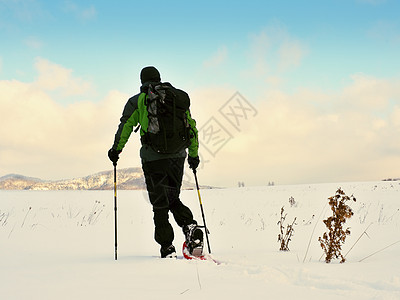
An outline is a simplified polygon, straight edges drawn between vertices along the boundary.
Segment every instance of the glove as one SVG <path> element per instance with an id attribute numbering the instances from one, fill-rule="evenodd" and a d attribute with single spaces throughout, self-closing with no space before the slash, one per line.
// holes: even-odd
<path id="1" fill-rule="evenodd" d="M 114 166 L 118 165 L 117 164 L 118 158 L 119 160 L 119 155 L 121 152 L 121 150 L 116 150 L 113 148 L 111 148 L 108 152 L 108 156 L 111 161 L 112 161 Z"/>
<path id="2" fill-rule="evenodd" d="M 188 163 L 190 168 L 194 171 L 196 170 L 200 162 L 199 156 L 194 157 L 188 156 Z"/>

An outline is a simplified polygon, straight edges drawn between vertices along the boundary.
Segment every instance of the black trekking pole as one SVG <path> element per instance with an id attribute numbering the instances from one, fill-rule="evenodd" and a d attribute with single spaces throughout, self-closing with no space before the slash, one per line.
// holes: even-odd
<path id="1" fill-rule="evenodd" d="M 115 233 L 114 231 L 115 245 L 115 260 L 117 260 L 117 173 L 117 168 L 116 170 L 117 162 L 113 163 L 114 167 L 114 221 L 115 221 L 114 225 Z"/>
<path id="2" fill-rule="evenodd" d="M 209 254 L 211 254 L 210 244 L 209 241 L 208 234 L 208 230 L 206 224 L 205 216 L 202 203 L 200 192 L 200 190 L 197 177 L 197 171 L 194 169 L 193 171 L 195 179 L 198 196 L 200 205 L 201 212 L 204 224 L 205 231 L 207 243 L 208 249 Z"/>

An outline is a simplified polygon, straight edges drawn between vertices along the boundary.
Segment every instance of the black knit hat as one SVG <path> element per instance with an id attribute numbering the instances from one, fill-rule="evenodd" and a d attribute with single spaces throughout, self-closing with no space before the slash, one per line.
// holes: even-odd
<path id="1" fill-rule="evenodd" d="M 154 67 L 153 66 L 149 66 L 142 69 L 140 75 L 141 83 L 143 84 L 147 82 L 160 82 L 161 80 L 159 71 Z"/>

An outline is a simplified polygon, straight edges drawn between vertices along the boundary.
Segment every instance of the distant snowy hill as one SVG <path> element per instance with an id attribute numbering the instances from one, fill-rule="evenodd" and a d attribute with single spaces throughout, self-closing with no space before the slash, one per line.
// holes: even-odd
<path id="1" fill-rule="evenodd" d="M 16 174 L 8 174 L 8 175 L 1 177 L 0 178 L 0 189 L 11 190 L 28 190 L 33 186 L 39 184 L 43 182 L 41 179 L 37 178 L 27 177 L 22 175 Z"/>
<path id="2" fill-rule="evenodd" d="M 48 181 L 16 174 L 11 174 L 1 177 L 0 178 L 0 189 L 5 190 L 109 190 L 113 189 L 114 184 L 113 171 L 105 171 L 84 177 L 55 181 Z M 119 190 L 132 190 L 145 189 L 145 183 L 142 169 L 137 167 L 138 168 L 131 168 L 121 169 L 117 171 L 117 182 Z M 193 188 L 193 184 L 189 182 L 183 181 L 183 189 L 189 189 Z"/>

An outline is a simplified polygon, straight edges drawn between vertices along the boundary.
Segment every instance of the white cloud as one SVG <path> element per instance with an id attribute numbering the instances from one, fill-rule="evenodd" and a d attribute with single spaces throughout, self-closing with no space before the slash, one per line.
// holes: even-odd
<path id="1" fill-rule="evenodd" d="M 223 46 L 224 47 L 220 47 L 214 55 L 208 59 L 203 63 L 204 67 L 209 68 L 214 68 L 219 66 L 226 62 L 226 61 L 228 57 L 228 52 L 227 47 Z"/>
<path id="2" fill-rule="evenodd" d="M 70 71 L 44 60 L 38 60 L 39 79 L 35 82 L 27 83 L 14 80 L 10 81 L 0 81 L 0 173 L 18 173 L 50 179 L 69 178 L 88 174 L 110 168 L 109 162 L 106 154 L 113 141 L 121 113 L 128 96 L 116 91 L 111 92 L 100 102 L 83 101 L 74 103 L 67 106 L 59 104 L 49 91 L 60 88 L 66 90 L 68 86 L 81 81 L 72 76 Z M 79 90 L 84 93 L 85 89 L 73 88 L 75 95 Z"/>
<path id="3" fill-rule="evenodd" d="M 91 6 L 85 9 L 81 12 L 81 17 L 85 20 L 91 19 L 95 17 L 97 14 L 97 12 L 94 6 L 92 4 Z"/>
<path id="4" fill-rule="evenodd" d="M 41 49 L 43 47 L 43 43 L 37 37 L 31 36 L 24 40 L 25 43 L 30 49 L 37 50 Z"/>
<path id="5" fill-rule="evenodd" d="M 253 64 L 252 68 L 253 68 L 251 72 L 254 72 L 255 75 L 262 75 L 266 74 L 269 70 L 269 61 L 268 56 L 270 55 L 271 41 L 269 37 L 266 32 L 262 32 L 257 35 L 252 35 L 250 38 L 251 41 L 250 58 Z"/>
<path id="6" fill-rule="evenodd" d="M 250 68 L 243 73 L 248 76 L 258 76 L 266 78 L 277 77 L 277 76 L 282 77 L 285 72 L 297 67 L 300 65 L 302 60 L 307 53 L 307 49 L 305 45 L 291 36 L 286 30 L 285 28 L 278 24 L 268 27 L 259 33 L 250 36 L 250 48 L 248 56 Z"/>
<path id="7" fill-rule="evenodd" d="M 88 7 L 84 8 L 83 8 L 79 6 L 74 2 L 70 1 L 65 1 L 64 8 L 65 12 L 71 13 L 80 20 L 83 21 L 87 21 L 93 19 L 97 16 L 97 12 L 94 6 L 92 5 Z"/>
<path id="8" fill-rule="evenodd" d="M 400 85 L 398 80 L 392 80 L 376 78 L 362 74 L 356 74 L 351 76 L 354 83 L 344 89 L 343 94 L 344 105 L 348 107 L 356 107 L 361 111 L 374 111 L 378 112 L 386 109 L 393 96 L 399 97 L 400 93 Z"/>
<path id="9" fill-rule="evenodd" d="M 73 77 L 71 69 L 68 69 L 42 58 L 37 58 L 35 62 L 35 67 L 38 72 L 38 77 L 35 84 L 38 88 L 49 91 L 58 91 L 62 97 L 74 95 L 78 95 L 90 92 L 92 88 L 91 84 L 80 78 Z"/>
<path id="10" fill-rule="evenodd" d="M 251 102 L 258 112 L 256 116 L 251 115 L 240 126 L 240 131 L 234 128 L 221 114 L 219 110 L 236 91 L 230 88 L 205 88 L 189 91 L 192 102 L 192 114 L 196 121 L 199 129 L 213 116 L 229 131 L 233 138 L 213 157 L 201 144 L 200 151 L 204 168 L 200 169 L 202 184 L 233 185 L 242 180 L 247 184 L 267 184 L 270 180 L 279 183 L 299 183 L 368 180 L 377 180 L 389 177 L 398 177 L 400 168 L 400 145 L 396 137 L 400 136 L 400 79 L 384 79 L 358 74 L 351 77 L 353 82 L 341 91 L 333 94 L 310 90 L 302 90 L 289 94 L 280 89 L 267 89 L 259 91 L 256 98 Z M 106 153 L 112 143 L 122 110 L 129 96 L 116 91 L 111 92 L 100 102 L 81 101 L 66 106 L 60 104 L 51 92 L 58 89 L 63 90 L 75 81 L 79 87 L 82 80 L 74 77 L 72 71 L 43 59 L 37 60 L 38 79 L 30 83 L 15 81 L 0 81 L 0 169 L 2 173 L 20 173 L 32 176 L 52 179 L 76 177 L 110 168 Z M 122 154 L 119 167 L 140 166 L 140 161 L 138 153 L 139 139 L 133 136 Z M 80 90 L 83 94 L 85 90 L 77 88 L 75 93 Z"/>
<path id="11" fill-rule="evenodd" d="M 394 43 L 396 44 L 400 43 L 400 36 L 398 23 L 389 21 L 380 20 L 375 22 L 374 22 L 370 29 L 367 32 L 367 36 L 375 40 Z"/>
<path id="12" fill-rule="evenodd" d="M 298 67 L 306 53 L 305 47 L 298 41 L 289 38 L 283 42 L 278 51 L 279 60 L 279 64 L 278 69 L 281 71 L 285 71 L 293 67 Z"/>
<path id="13" fill-rule="evenodd" d="M 395 106 L 391 115 L 390 118 L 391 123 L 399 130 L 400 130 L 400 104 L 399 104 Z"/>
<path id="14" fill-rule="evenodd" d="M 225 184 L 229 182 L 248 181 L 252 184 L 266 184 L 270 181 L 281 183 L 333 182 L 362 180 L 378 180 L 389 177 L 398 177 L 400 168 L 400 145 L 396 137 L 400 136 L 400 81 L 392 79 L 381 79 L 358 74 L 352 77 L 352 83 L 337 94 L 327 94 L 310 90 L 302 90 L 290 95 L 280 90 L 265 90 L 253 103 L 259 114 L 242 123 L 240 132 L 234 129 L 217 111 L 230 97 L 236 91 L 216 90 L 197 92 L 192 95 L 194 107 L 199 102 L 204 109 L 198 113 L 198 124 L 200 128 L 211 116 L 215 116 L 234 137 L 213 158 L 203 146 L 200 151 L 207 162 L 201 172 L 205 179 L 213 178 L 208 184 Z M 395 99 L 398 103 L 394 108 L 391 99 Z"/>
<path id="15" fill-rule="evenodd" d="M 50 15 L 43 9 L 41 4 L 37 1 L 31 0 L 24 1 L 8 0 L 3 0 L 8 10 L 18 19 L 24 22 L 27 21 L 31 21 L 46 18 Z"/>

